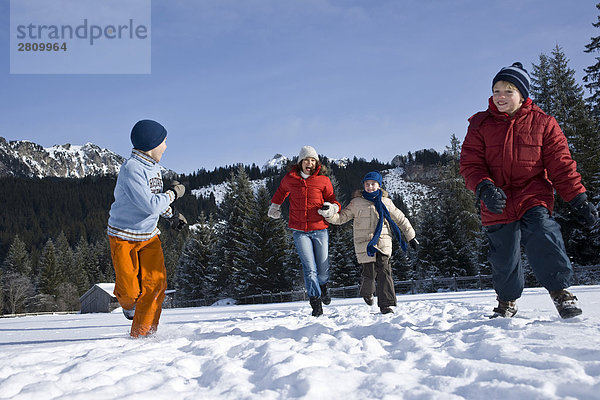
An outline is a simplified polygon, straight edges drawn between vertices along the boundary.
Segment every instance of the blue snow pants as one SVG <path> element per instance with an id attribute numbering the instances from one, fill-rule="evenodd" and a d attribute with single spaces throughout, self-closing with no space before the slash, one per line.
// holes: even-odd
<path id="1" fill-rule="evenodd" d="M 548 210 L 542 206 L 536 206 L 527 211 L 520 220 L 507 224 L 498 224 L 485 227 L 485 231 L 489 241 L 489 261 L 492 266 L 492 275 L 493 285 L 499 299 L 503 301 L 512 301 L 520 298 L 524 287 L 524 275 L 521 262 L 521 247 L 522 245 L 533 272 L 539 283 L 549 291 L 556 291 L 569 287 L 573 274 L 572 266 L 567 256 L 559 224 L 551 217 Z"/>

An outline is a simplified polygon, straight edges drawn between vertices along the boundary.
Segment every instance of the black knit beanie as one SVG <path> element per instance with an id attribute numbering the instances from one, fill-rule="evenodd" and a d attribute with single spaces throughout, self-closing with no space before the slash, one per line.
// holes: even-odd
<path id="1" fill-rule="evenodd" d="M 522 95 L 525 100 L 529 97 L 529 91 L 531 79 L 527 71 L 520 62 L 515 62 L 509 67 L 505 67 L 500 70 L 493 79 L 492 88 L 499 81 L 504 81 L 509 82 L 515 85 Z"/>
<path id="2" fill-rule="evenodd" d="M 143 151 L 148 151 L 153 149 L 161 144 L 167 135 L 166 129 L 160 124 L 152 120 L 140 120 L 133 126 L 131 133 L 131 141 L 134 148 Z"/>

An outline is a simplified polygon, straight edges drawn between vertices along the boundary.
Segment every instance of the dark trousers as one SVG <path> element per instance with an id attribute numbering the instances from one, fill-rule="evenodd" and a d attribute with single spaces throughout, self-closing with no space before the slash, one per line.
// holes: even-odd
<path id="1" fill-rule="evenodd" d="M 367 263 L 362 264 L 362 281 L 360 289 L 360 296 L 365 297 L 370 297 L 376 291 L 377 299 L 377 303 L 379 307 L 396 306 L 396 298 L 390 263 L 389 264 L 390 257 L 377 252 L 375 262 Z"/>
<path id="2" fill-rule="evenodd" d="M 572 266 L 567 256 L 559 224 L 550 216 L 546 207 L 538 206 L 527 211 L 520 220 L 507 224 L 499 224 L 485 227 L 486 234 L 489 240 L 489 261 L 492 266 L 494 288 L 500 300 L 507 301 L 517 300 L 521 295 L 524 285 L 524 277 L 521 261 L 521 245 L 523 247 L 528 260 L 539 283 L 549 291 L 556 291 L 569 287 L 573 274 Z"/>

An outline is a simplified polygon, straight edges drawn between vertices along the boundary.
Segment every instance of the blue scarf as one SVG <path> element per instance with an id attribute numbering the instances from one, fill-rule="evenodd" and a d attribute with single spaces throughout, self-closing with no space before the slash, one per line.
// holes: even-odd
<path id="1" fill-rule="evenodd" d="M 369 193 L 363 190 L 361 195 L 367 200 L 373 202 L 378 213 L 379 219 L 373 237 L 367 245 L 367 254 L 371 257 L 375 256 L 377 250 L 375 246 L 378 242 L 380 237 L 383 225 L 383 219 L 386 219 L 391 227 L 395 237 L 398 240 L 403 251 L 406 252 L 407 248 L 407 244 L 402 239 L 401 232 L 399 228 L 392 219 L 389 212 L 382 201 L 382 191 L 379 189 L 371 193 Z"/>

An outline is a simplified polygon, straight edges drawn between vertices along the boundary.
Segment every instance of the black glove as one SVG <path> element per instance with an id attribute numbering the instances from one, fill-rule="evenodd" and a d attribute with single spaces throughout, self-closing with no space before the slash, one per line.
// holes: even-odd
<path id="1" fill-rule="evenodd" d="M 172 191 L 175 195 L 175 200 L 183 196 L 185 192 L 185 186 L 179 182 L 175 180 L 174 180 L 171 185 L 167 190 L 168 191 Z"/>
<path id="2" fill-rule="evenodd" d="M 414 238 L 409 241 L 409 245 L 414 251 L 418 251 L 420 244 L 416 238 Z"/>
<path id="3" fill-rule="evenodd" d="M 177 211 L 173 209 L 173 216 L 169 219 L 171 228 L 178 232 L 179 232 L 187 225 L 187 221 L 185 217 Z"/>
<path id="4" fill-rule="evenodd" d="M 587 195 L 585 192 L 579 194 L 573 199 L 569 203 L 577 212 L 582 220 L 581 222 L 585 224 L 588 228 L 592 228 L 597 223 L 598 219 L 598 212 L 596 206 L 589 202 L 588 203 Z"/>
<path id="5" fill-rule="evenodd" d="M 488 180 L 484 180 L 478 185 L 476 190 L 477 198 L 483 202 L 487 209 L 493 213 L 497 214 L 501 214 L 506 206 L 506 196 L 504 192 L 499 188 L 495 186 L 492 182 Z"/>

